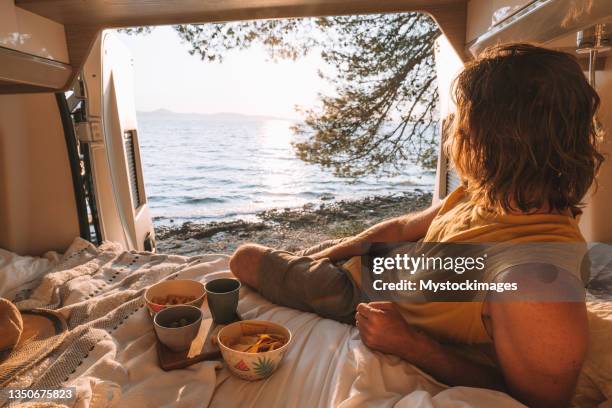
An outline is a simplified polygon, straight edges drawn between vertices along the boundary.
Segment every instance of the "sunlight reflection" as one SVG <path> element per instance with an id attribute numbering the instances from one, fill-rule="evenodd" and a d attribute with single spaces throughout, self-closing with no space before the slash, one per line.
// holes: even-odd
<path id="1" fill-rule="evenodd" d="M 27 34 L 16 32 L 10 32 L 7 37 L 0 38 L 0 44 L 13 46 L 23 45 L 32 38 L 31 34 Z"/>
<path id="2" fill-rule="evenodd" d="M 292 134 L 291 127 L 293 123 L 291 121 L 270 119 L 264 122 L 260 133 L 262 145 L 265 148 L 269 147 L 272 148 L 286 148 L 290 143 L 292 139 Z"/>
<path id="3" fill-rule="evenodd" d="M 266 152 L 265 164 L 266 172 L 262 180 L 263 184 L 274 193 L 281 191 L 285 192 L 294 185 L 293 181 L 299 176 L 299 171 L 296 171 L 295 164 L 292 160 L 293 151 L 290 146 L 293 136 L 291 129 L 293 122 L 284 120 L 269 120 L 263 123 L 259 136 L 260 147 Z"/>

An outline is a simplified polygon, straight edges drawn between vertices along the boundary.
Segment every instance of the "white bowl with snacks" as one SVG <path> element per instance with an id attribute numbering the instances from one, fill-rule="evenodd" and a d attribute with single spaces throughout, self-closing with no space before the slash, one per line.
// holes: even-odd
<path id="1" fill-rule="evenodd" d="M 200 308 L 206 295 L 204 284 L 198 281 L 187 279 L 173 279 L 162 281 L 148 288 L 144 295 L 145 302 L 151 314 L 153 315 L 170 306 L 183 305 L 190 305 Z"/>
<path id="2" fill-rule="evenodd" d="M 269 377 L 279 366 L 291 342 L 291 332 L 283 326 L 272 322 L 259 320 L 245 320 L 229 324 L 221 329 L 216 337 L 222 356 L 230 371 L 235 375 L 245 380 L 254 381 Z"/>

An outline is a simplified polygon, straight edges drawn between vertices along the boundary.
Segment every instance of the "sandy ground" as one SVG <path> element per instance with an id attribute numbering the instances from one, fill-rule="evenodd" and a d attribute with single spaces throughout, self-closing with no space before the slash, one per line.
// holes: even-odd
<path id="1" fill-rule="evenodd" d="M 376 196 L 358 200 L 333 202 L 309 203 L 298 209 L 274 209 L 256 214 L 259 220 L 252 222 L 241 220 L 225 222 L 197 223 L 187 222 L 178 227 L 156 226 L 156 232 L 158 252 L 185 255 L 196 255 L 204 253 L 231 253 L 242 243 L 253 242 L 275 248 L 292 251 L 314 245 L 325 240 L 353 235 L 380 221 L 426 208 L 431 204 L 432 193 L 417 191 L 398 195 Z"/>

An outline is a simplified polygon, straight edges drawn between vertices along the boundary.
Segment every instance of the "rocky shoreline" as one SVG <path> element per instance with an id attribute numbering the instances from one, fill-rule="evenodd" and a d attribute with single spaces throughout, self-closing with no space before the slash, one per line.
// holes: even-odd
<path id="1" fill-rule="evenodd" d="M 155 227 L 156 233 L 158 252 L 185 255 L 198 255 L 204 253 L 231 253 L 242 243 L 253 242 L 272 247 L 292 251 L 310 246 L 325 240 L 353 235 L 382 220 L 423 209 L 430 205 L 432 197 L 430 192 L 417 190 L 399 195 L 374 196 L 358 200 L 346 200 L 331 202 L 309 203 L 300 208 L 273 209 L 257 213 L 258 221 L 246 221 L 242 220 L 202 223 L 186 222 L 180 226 L 171 226 L 159 225 Z"/>

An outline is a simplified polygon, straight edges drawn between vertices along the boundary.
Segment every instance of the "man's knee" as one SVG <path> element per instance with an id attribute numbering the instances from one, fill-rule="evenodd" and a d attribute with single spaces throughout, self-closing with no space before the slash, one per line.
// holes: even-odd
<path id="1" fill-rule="evenodd" d="M 237 277 L 244 283 L 254 288 L 257 288 L 257 273 L 265 254 L 270 249 L 264 246 L 253 244 L 246 244 L 239 247 L 230 258 L 229 266 L 233 274 Z"/>

